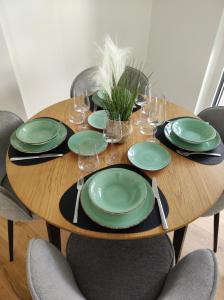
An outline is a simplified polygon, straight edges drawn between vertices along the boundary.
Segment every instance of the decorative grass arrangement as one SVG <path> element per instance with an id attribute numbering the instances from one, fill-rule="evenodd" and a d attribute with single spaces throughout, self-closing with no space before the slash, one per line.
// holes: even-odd
<path id="1" fill-rule="evenodd" d="M 145 79 L 147 82 L 143 83 L 141 82 L 140 78 L 142 75 L 142 66 L 138 65 L 134 72 L 131 71 L 132 67 L 134 70 L 134 63 L 131 64 L 131 67 L 125 67 L 130 59 L 130 48 L 118 48 L 114 43 L 108 35 L 105 39 L 104 49 L 99 48 L 102 55 L 102 61 L 98 71 L 95 78 L 97 83 L 98 89 L 105 90 L 106 94 L 103 103 L 103 108 L 107 111 L 109 119 L 116 119 L 118 113 L 121 121 L 128 121 L 131 115 L 136 98 L 139 94 L 142 84 L 148 85 L 148 78 L 152 75 Z"/>

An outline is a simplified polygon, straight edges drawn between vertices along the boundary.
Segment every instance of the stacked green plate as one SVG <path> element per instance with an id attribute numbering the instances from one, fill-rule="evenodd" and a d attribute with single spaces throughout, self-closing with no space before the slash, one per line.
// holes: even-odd
<path id="1" fill-rule="evenodd" d="M 200 131 L 200 129 L 192 130 L 195 127 L 191 127 L 190 133 L 188 137 L 187 133 L 188 131 L 183 130 L 178 132 L 176 127 L 174 122 L 170 122 L 166 125 L 164 129 L 164 133 L 167 139 L 174 145 L 180 148 L 188 151 L 203 152 L 209 151 L 214 149 L 221 143 L 221 139 L 219 133 L 211 126 L 210 125 L 202 121 L 202 122 L 206 124 L 203 128 L 209 128 L 209 129 L 209 130 L 205 132 L 204 133 L 204 129 Z M 207 139 L 209 140 L 198 143 L 199 140 L 204 140 L 206 135 Z M 215 136 L 211 138 L 210 137 L 213 136 L 213 130 L 215 131 Z M 200 135 L 195 136 L 194 132 L 200 133 L 198 134 Z M 185 140 L 190 138 L 191 142 Z M 195 124 L 195 122 L 194 121 L 190 124 Z M 209 136 L 208 132 L 212 133 Z M 180 121 L 179 126 L 181 126 L 181 122 Z M 213 129 L 210 131 L 210 127 Z M 191 119 L 191 120 L 195 120 L 196 119 Z M 183 119 L 179 119 L 179 121 L 181 120 Z M 182 136 L 178 136 L 178 135 L 178 134 Z M 211 127 L 206 126 L 208 125 Z M 194 140 L 194 142 L 191 141 Z M 200 124 L 199 127 L 200 128 Z"/>
<path id="2" fill-rule="evenodd" d="M 65 139 L 67 135 L 67 130 L 65 126 L 61 123 L 49 118 L 39 118 L 26 122 L 16 129 L 11 136 L 10 141 L 11 145 L 17 150 L 21 152 L 28 153 L 41 153 L 49 151 L 59 146 Z"/>
<path id="3" fill-rule="evenodd" d="M 154 196 L 150 185 L 142 176 L 132 171 L 121 168 L 111 168 L 99 172 L 88 179 L 84 185 L 81 194 L 81 204 L 86 214 L 96 223 L 105 227 L 116 229 L 128 228 L 137 225 L 147 218 L 154 206 Z"/>

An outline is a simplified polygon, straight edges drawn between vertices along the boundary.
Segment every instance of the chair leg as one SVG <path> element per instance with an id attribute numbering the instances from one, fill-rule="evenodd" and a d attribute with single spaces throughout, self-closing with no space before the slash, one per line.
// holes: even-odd
<path id="1" fill-rule="evenodd" d="M 13 225 L 14 225 L 12 220 L 8 220 L 8 237 L 9 249 L 9 253 L 10 261 L 13 261 L 14 257 L 13 250 Z"/>
<path id="2" fill-rule="evenodd" d="M 188 226 L 187 226 L 180 228 L 174 231 L 173 244 L 175 253 L 175 257 L 176 263 L 177 263 L 181 255 L 182 249 L 184 242 Z"/>
<path id="3" fill-rule="evenodd" d="M 48 237 L 50 242 L 51 243 L 56 247 L 57 247 L 60 252 L 61 250 L 61 243 L 60 228 L 57 227 L 53 225 L 46 222 L 47 229 L 48 233 Z"/>
<path id="4" fill-rule="evenodd" d="M 218 213 L 214 215 L 214 230 L 213 245 L 213 250 L 216 254 L 217 250 L 218 242 L 219 224 L 219 216 L 220 214 Z"/>

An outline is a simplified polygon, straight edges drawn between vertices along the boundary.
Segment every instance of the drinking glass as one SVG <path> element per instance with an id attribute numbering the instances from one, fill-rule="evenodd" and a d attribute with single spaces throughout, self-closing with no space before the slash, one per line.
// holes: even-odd
<path id="1" fill-rule="evenodd" d="M 142 118 L 142 113 L 144 114 L 143 108 L 148 101 L 151 87 L 150 84 L 151 83 L 148 83 L 145 88 L 145 95 L 138 95 L 135 101 L 135 105 L 136 103 L 139 107 L 140 105 L 140 118 L 135 121 L 134 124 L 135 125 L 140 125 L 144 123 L 144 120 Z"/>
<path id="2" fill-rule="evenodd" d="M 79 124 L 83 123 L 83 118 L 81 113 L 77 111 L 76 112 L 75 105 L 75 98 L 73 98 L 70 103 L 69 106 L 69 121 L 70 123 L 79 125 Z"/>
<path id="3" fill-rule="evenodd" d="M 99 157 L 96 148 L 97 148 L 95 142 L 94 144 L 92 140 L 86 140 L 86 141 L 78 145 L 77 144 L 78 150 L 78 166 L 81 171 L 90 172 L 95 171 L 99 166 Z M 93 150 L 86 154 L 83 153 L 86 153 L 86 149 L 91 149 Z"/>
<path id="4" fill-rule="evenodd" d="M 150 126 L 149 119 L 149 114 L 150 104 L 147 102 L 143 107 L 141 111 L 140 117 L 141 121 L 140 128 L 140 133 L 144 135 L 147 135 L 152 136 L 153 134 L 153 128 L 151 124 Z"/>
<path id="5" fill-rule="evenodd" d="M 155 136 L 157 131 L 157 127 L 163 124 L 166 120 L 166 99 L 164 95 L 157 95 L 155 96 L 151 96 L 149 101 L 149 105 L 148 120 L 151 126 L 152 124 L 153 128 L 153 133 L 152 137 L 151 142 L 158 142 Z"/>
<path id="6" fill-rule="evenodd" d="M 109 154 L 106 158 L 106 161 L 108 164 L 115 163 L 118 158 L 118 154 L 114 151 L 114 143 L 118 143 L 122 138 L 122 127 L 120 117 L 120 115 L 115 113 L 114 114 L 110 114 L 106 124 L 106 128 L 104 129 L 103 134 L 105 141 L 111 145 L 109 148 Z"/>
<path id="7" fill-rule="evenodd" d="M 86 112 L 88 112 L 90 108 L 90 103 L 89 96 L 87 91 L 83 92 L 85 93 L 77 93 L 74 100 L 74 109 L 82 114 L 82 120 L 83 120 L 81 124 L 78 128 L 78 130 L 84 130 L 88 128 L 88 125 L 86 116 Z"/>

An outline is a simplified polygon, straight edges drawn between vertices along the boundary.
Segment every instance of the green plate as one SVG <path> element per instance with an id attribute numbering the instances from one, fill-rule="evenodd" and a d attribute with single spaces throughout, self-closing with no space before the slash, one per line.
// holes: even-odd
<path id="1" fill-rule="evenodd" d="M 16 136 L 16 132 L 14 131 L 15 132 L 11 135 L 10 140 L 11 145 L 17 150 L 24 153 L 41 153 L 49 151 L 59 146 L 65 139 L 67 135 L 67 131 L 66 127 L 62 124 L 59 124 L 59 130 L 57 136 L 45 144 L 35 145 L 27 144 L 20 141 Z"/>
<path id="2" fill-rule="evenodd" d="M 199 144 L 194 144 L 188 143 L 178 138 L 172 130 L 172 124 L 171 122 L 167 124 L 164 129 L 164 133 L 167 139 L 174 145 L 182 149 L 190 151 L 203 152 L 209 151 L 214 149 L 221 143 L 221 139 L 219 134 L 217 131 L 215 138 L 207 142 L 206 142 Z"/>
<path id="3" fill-rule="evenodd" d="M 46 143 L 54 138 L 57 134 L 59 130 L 60 124 L 60 123 L 52 119 L 46 118 L 38 118 L 40 119 L 35 119 L 27 122 L 23 124 L 16 129 L 16 136 L 21 142 L 30 144 L 35 145 L 43 144 Z"/>
<path id="4" fill-rule="evenodd" d="M 94 176 L 92 176 L 87 180 L 82 189 L 81 196 L 81 202 L 83 209 L 89 218 L 96 223 L 102 226 L 114 229 L 119 229 L 128 228 L 136 225 L 140 223 L 147 218 L 153 209 L 155 201 L 151 187 L 148 182 L 144 179 L 147 189 L 147 195 L 145 200 L 142 205 L 139 206 L 135 209 L 125 214 L 107 214 L 102 210 L 97 208 L 92 202 L 89 196 L 89 185 Z"/>
<path id="5" fill-rule="evenodd" d="M 154 171 L 162 169 L 168 165 L 171 161 L 171 157 L 168 151 L 166 151 L 163 147 L 158 144 L 149 142 L 142 142 L 140 143 L 134 144 L 128 151 L 128 157 L 131 163 L 141 169 L 145 170 Z"/>
<path id="6" fill-rule="evenodd" d="M 94 155 L 95 151 L 94 146 L 96 146 L 96 153 L 100 153 L 104 151 L 107 147 L 107 143 L 104 138 L 102 133 L 100 133 L 96 131 L 90 130 L 85 130 L 87 131 L 82 131 L 75 134 L 71 136 L 68 142 L 68 146 L 71 151 L 77 154 L 78 154 L 84 155 L 82 156 Z M 79 153 L 79 149 L 80 149 L 80 153 Z"/>
<path id="7" fill-rule="evenodd" d="M 92 201 L 97 207 L 108 213 L 117 214 L 121 214 L 129 212 L 136 208 L 143 203 L 146 197 L 147 193 L 146 185 L 143 177 L 135 172 L 126 169 L 120 168 L 112 168 L 97 173 L 91 181 L 89 185 L 89 194 Z"/>
<path id="8" fill-rule="evenodd" d="M 105 98 L 106 92 L 103 90 L 99 90 L 99 91 L 93 94 L 92 99 L 93 101 L 98 107 L 103 108 L 103 104 L 102 103 Z"/>
<path id="9" fill-rule="evenodd" d="M 102 130 L 106 128 L 107 119 L 108 119 L 107 115 L 105 110 L 99 110 L 101 111 L 97 111 L 91 114 L 88 118 L 88 123 L 93 127 L 98 129 L 102 129 Z"/>
<path id="10" fill-rule="evenodd" d="M 213 139 L 216 135 L 216 131 L 212 126 L 205 122 L 199 119 L 189 118 L 182 118 L 172 122 L 172 131 L 181 139 L 189 143 L 198 144 L 209 141 L 209 140 Z"/>

